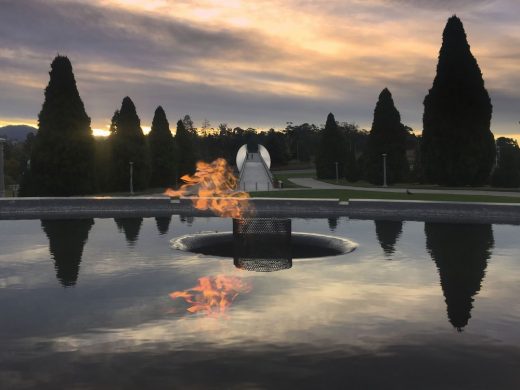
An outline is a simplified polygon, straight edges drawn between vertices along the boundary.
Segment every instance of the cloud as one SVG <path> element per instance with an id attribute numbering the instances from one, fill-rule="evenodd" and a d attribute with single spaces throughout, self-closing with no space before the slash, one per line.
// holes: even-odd
<path id="1" fill-rule="evenodd" d="M 496 3 L 496 0 L 372 0 L 373 2 L 380 3 L 386 3 L 392 5 L 402 4 L 407 6 L 423 8 L 424 7 L 435 10 L 441 11 L 457 9 L 465 9 L 469 8 L 473 9 L 479 7 Z"/>
<path id="2" fill-rule="evenodd" d="M 445 20 L 454 12 L 450 7 L 459 7 L 473 51 L 479 61 L 495 105 L 494 127 L 503 132 L 510 131 L 514 102 L 518 97 L 520 53 L 517 49 L 520 30 L 511 15 L 520 6 L 512 1 L 461 1 L 361 0 L 316 2 L 304 0 L 259 0 L 254 2 L 235 0 L 159 0 L 144 2 L 130 0 L 54 1 L 25 1 L 3 0 L 0 16 L 0 70 L 9 76 L 0 80 L 0 118 L 35 118 L 41 106 L 50 62 L 57 52 L 68 55 L 73 64 L 79 90 L 95 128 L 104 128 L 124 95 L 132 96 L 144 125 L 150 124 L 155 106 L 164 105 L 171 122 L 189 112 L 197 123 L 207 116 L 215 126 L 220 120 L 239 126 L 283 127 L 286 121 L 322 123 L 328 112 L 333 111 L 340 120 L 356 122 L 365 127 L 370 126 L 375 102 L 382 88 L 390 87 L 405 124 L 421 129 L 423 99 L 433 79 Z"/>

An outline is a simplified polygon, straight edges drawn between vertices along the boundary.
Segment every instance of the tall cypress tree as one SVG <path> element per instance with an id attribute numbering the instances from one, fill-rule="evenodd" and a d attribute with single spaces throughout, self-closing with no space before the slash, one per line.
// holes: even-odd
<path id="1" fill-rule="evenodd" d="M 386 87 L 380 94 L 374 112 L 374 117 L 372 127 L 368 139 L 364 158 L 365 162 L 365 175 L 368 181 L 375 184 L 383 184 L 383 159 L 382 155 L 386 153 L 387 181 L 389 184 L 405 180 L 409 171 L 409 167 L 406 156 L 406 147 L 407 131 L 401 122 L 400 113 L 396 108 L 391 93 Z"/>
<path id="2" fill-rule="evenodd" d="M 174 139 L 169 127 L 169 123 L 163 109 L 160 105 L 156 110 L 153 118 L 151 130 L 148 136 L 150 150 L 151 172 L 151 185 L 165 187 L 170 185 L 175 182 L 175 162 Z"/>
<path id="3" fill-rule="evenodd" d="M 140 125 L 140 120 L 137 114 L 135 106 L 130 97 L 125 97 L 122 102 L 121 110 L 115 112 L 112 119 L 110 139 L 112 151 L 112 181 L 114 190 L 125 191 L 129 190 L 130 174 L 130 162 L 133 162 L 133 181 L 134 189 L 138 190 L 146 188 L 148 183 L 149 169 L 149 164 L 145 141 L 145 137 Z"/>
<path id="4" fill-rule="evenodd" d="M 89 194 L 95 191 L 94 170 L 94 141 L 90 125 L 90 119 L 86 112 L 78 91 L 71 63 L 67 57 L 58 55 L 51 63 L 50 80 L 45 90 L 45 99 L 39 115 L 39 125 L 30 160 L 30 171 L 25 175 L 20 193 L 25 196 L 65 196 Z"/>
<path id="5" fill-rule="evenodd" d="M 177 149 L 178 172 L 177 176 L 181 177 L 186 174 L 191 174 L 195 172 L 196 155 L 195 148 L 193 142 L 193 136 L 186 129 L 182 120 L 177 121 L 177 128 L 175 138 L 175 142 Z"/>
<path id="6" fill-rule="evenodd" d="M 447 185 L 481 185 L 487 181 L 495 160 L 495 152 L 494 137 L 490 130 L 492 107 L 489 95 L 485 88 L 481 71 L 470 49 L 462 22 L 455 15 L 448 20 L 443 33 L 443 42 L 440 51 L 436 77 L 430 90 L 424 101 L 423 134 L 421 157 L 426 180 L 435 183 Z"/>
<path id="7" fill-rule="evenodd" d="M 329 112 L 325 127 L 321 132 L 321 134 L 316 155 L 316 169 L 317 177 L 323 179 L 332 179 L 336 178 L 336 162 L 338 166 L 338 176 L 343 178 L 344 172 L 345 154 L 347 150 L 345 138 L 337 124 L 333 114 Z"/>

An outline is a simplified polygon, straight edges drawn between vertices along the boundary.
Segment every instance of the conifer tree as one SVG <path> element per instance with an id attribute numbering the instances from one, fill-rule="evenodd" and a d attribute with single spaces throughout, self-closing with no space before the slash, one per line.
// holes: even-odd
<path id="1" fill-rule="evenodd" d="M 336 162 L 338 167 L 338 177 L 344 177 L 344 172 L 345 154 L 347 150 L 345 139 L 337 124 L 333 114 L 329 112 L 325 127 L 321 132 L 320 138 L 316 155 L 316 169 L 317 177 L 321 179 L 332 179 L 336 178 Z"/>
<path id="2" fill-rule="evenodd" d="M 175 143 L 177 148 L 178 162 L 177 164 L 178 168 L 178 176 L 181 177 L 186 174 L 193 174 L 195 170 L 195 164 L 197 159 L 192 135 L 187 131 L 182 120 L 177 121 L 177 128 L 175 138 Z"/>
<path id="3" fill-rule="evenodd" d="M 151 172 L 151 186 L 157 187 L 159 186 L 164 187 L 171 186 L 175 181 L 175 162 L 174 139 L 169 127 L 169 123 L 163 109 L 160 105 L 155 112 L 150 133 L 148 134 L 148 138 L 150 150 Z"/>
<path id="4" fill-rule="evenodd" d="M 492 112 L 492 105 L 478 64 L 471 52 L 462 23 L 455 15 L 448 20 L 443 33 L 443 42 L 440 50 L 436 76 L 433 85 L 424 101 L 423 136 L 421 155 L 425 178 L 429 182 L 447 185 L 482 185 L 488 180 L 495 159 L 494 137 L 490 130 L 490 124 Z"/>
<path id="5" fill-rule="evenodd" d="M 133 185 L 135 190 L 147 188 L 149 172 L 149 164 L 145 141 L 145 137 L 140 126 L 140 120 L 137 114 L 135 106 L 130 97 L 125 97 L 122 102 L 121 110 L 115 112 L 112 119 L 110 139 L 112 152 L 112 177 L 113 189 L 119 191 L 128 191 L 130 179 L 130 162 L 133 162 Z"/>
<path id="6" fill-rule="evenodd" d="M 405 180 L 408 174 L 409 168 L 406 156 L 406 147 L 407 131 L 401 122 L 400 113 L 396 108 L 391 93 L 386 87 L 380 94 L 374 112 L 374 117 L 371 131 L 370 131 L 364 156 L 365 166 L 365 177 L 370 182 L 379 185 L 383 183 L 383 159 L 382 155 L 386 153 L 386 161 L 387 183 L 391 184 L 397 182 Z"/>
<path id="7" fill-rule="evenodd" d="M 95 191 L 94 168 L 94 141 L 90 125 L 90 119 L 87 114 L 77 88 L 71 62 L 67 57 L 58 55 L 51 64 L 50 79 L 45 91 L 45 99 L 38 118 L 39 122 L 37 135 L 31 152 L 30 163 L 30 169 L 26 174 L 22 183 L 21 194 L 25 196 L 65 196 L 89 194 Z"/>

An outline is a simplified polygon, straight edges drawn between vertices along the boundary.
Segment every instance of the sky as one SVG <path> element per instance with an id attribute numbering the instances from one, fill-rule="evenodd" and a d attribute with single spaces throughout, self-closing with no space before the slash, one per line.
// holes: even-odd
<path id="1" fill-rule="evenodd" d="M 361 128 L 370 129 L 375 104 L 382 88 L 389 87 L 404 123 L 420 133 L 422 129 L 423 99 L 433 83 L 444 25 L 451 15 L 457 14 L 463 22 L 472 51 L 480 65 L 493 106 L 492 130 L 496 136 L 520 137 L 520 25 L 517 21 L 520 10 L 520 1 L 514 0 L 145 0 L 0 0 L 0 126 L 11 124 L 37 124 L 37 116 L 43 102 L 43 91 L 48 82 L 50 64 L 57 53 L 68 56 L 72 63 L 79 91 L 97 134 L 108 128 L 113 112 L 119 108 L 124 97 L 129 95 L 136 105 L 144 130 L 149 129 L 155 108 L 160 104 L 165 110 L 172 127 L 184 114 L 190 114 L 197 127 L 207 118 L 214 127 L 223 122 L 231 126 L 284 129 L 287 122 L 324 124 L 328 112 L 333 112 L 338 121 L 358 124 Z"/>

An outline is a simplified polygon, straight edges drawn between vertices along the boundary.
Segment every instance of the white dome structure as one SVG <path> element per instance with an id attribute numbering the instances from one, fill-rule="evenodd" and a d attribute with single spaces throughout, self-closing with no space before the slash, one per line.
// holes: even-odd
<path id="1" fill-rule="evenodd" d="M 244 162 L 246 159 L 248 151 L 247 150 L 247 144 L 243 144 L 240 148 L 237 153 L 236 158 L 236 165 L 239 171 L 241 171 L 243 167 Z M 258 152 L 264 161 L 268 169 L 270 169 L 271 163 L 271 159 L 270 155 L 268 151 L 263 145 L 259 144 L 258 145 Z"/>
<path id="2" fill-rule="evenodd" d="M 237 153 L 236 158 L 236 165 L 239 171 L 241 171 L 243 166 L 243 164 L 246 158 L 247 152 L 247 144 L 243 144 L 245 145 L 241 146 Z"/>

